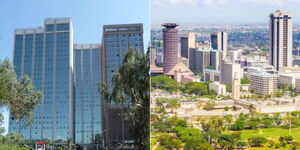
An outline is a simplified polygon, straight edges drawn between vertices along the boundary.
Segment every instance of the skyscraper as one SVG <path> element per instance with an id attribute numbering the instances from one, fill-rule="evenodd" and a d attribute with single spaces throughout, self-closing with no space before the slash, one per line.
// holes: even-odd
<path id="1" fill-rule="evenodd" d="M 97 137 L 102 134 L 102 114 L 101 110 L 102 108 L 101 95 L 98 90 L 99 89 L 98 84 L 100 80 L 100 44 L 86 44 L 82 45 L 76 44 L 74 46 L 74 76 L 75 98 L 75 142 L 80 145 L 88 147 L 91 149 L 95 149 L 96 146 L 100 147 L 101 141 Z"/>
<path id="2" fill-rule="evenodd" d="M 178 62 L 178 29 L 175 27 L 179 26 L 175 23 L 168 23 L 161 25 L 165 27 L 164 29 L 163 27 L 163 44 L 164 48 L 163 53 L 163 59 L 164 67 L 163 65 L 164 74 L 167 74 Z"/>
<path id="3" fill-rule="evenodd" d="M 213 49 L 220 50 L 222 53 L 222 57 L 221 57 L 223 61 L 226 58 L 227 54 L 227 32 L 215 32 L 211 34 L 211 45 Z"/>
<path id="4" fill-rule="evenodd" d="M 181 37 L 180 44 L 181 42 L 181 56 L 187 58 L 189 57 L 190 49 L 191 48 L 195 48 L 196 46 L 195 34 L 194 32 L 190 32 L 186 35 L 188 36 L 185 36 Z"/>
<path id="5" fill-rule="evenodd" d="M 212 68 L 212 69 L 216 70 L 220 70 L 220 66 L 221 58 L 220 59 L 221 52 L 218 50 L 211 50 L 210 53 L 210 65 Z"/>
<path id="6" fill-rule="evenodd" d="M 20 133 L 24 136 L 26 140 L 37 140 L 46 139 L 55 140 L 60 139 L 65 140 L 70 139 L 74 139 L 74 100 L 73 95 L 74 91 L 73 80 L 73 28 L 71 18 L 49 18 L 44 21 L 44 27 L 24 29 L 15 29 L 14 56 L 14 60 L 15 70 L 18 76 L 26 74 L 32 79 L 33 83 L 37 90 L 43 92 L 44 96 L 44 101 L 33 111 L 34 119 L 32 125 L 25 127 L 24 124 L 25 120 L 15 121 L 13 115 L 10 116 L 9 131 Z"/>
<path id="7" fill-rule="evenodd" d="M 149 48 L 148 46 L 148 50 L 150 54 L 150 65 L 155 65 L 156 63 L 156 57 L 157 53 L 156 52 L 156 48 L 154 46 L 150 46 Z"/>
<path id="8" fill-rule="evenodd" d="M 196 50 L 195 53 L 194 65 L 195 69 L 194 71 L 198 71 L 203 73 L 204 72 L 204 68 L 205 70 L 209 65 L 210 67 L 210 51 L 208 50 Z"/>
<path id="9" fill-rule="evenodd" d="M 278 71 L 280 67 L 288 67 L 292 66 L 292 19 L 291 14 L 285 11 L 281 10 L 278 10 L 273 13 L 270 14 L 269 29 L 269 59 L 270 65 L 273 65 Z"/>
<path id="10" fill-rule="evenodd" d="M 110 93 L 113 87 L 112 80 L 113 75 L 117 72 L 120 66 L 122 65 L 124 57 L 130 47 L 138 51 L 143 52 L 143 24 L 123 24 L 121 25 L 105 25 L 103 28 L 102 44 L 101 57 L 101 82 L 106 84 Z M 112 103 L 103 103 L 103 117 L 104 125 L 103 123 L 104 132 L 105 146 L 111 149 L 112 144 L 132 140 L 132 138 L 129 133 L 130 128 L 131 124 L 130 121 L 126 120 L 123 115 L 124 109 L 123 111 L 122 106 Z"/>

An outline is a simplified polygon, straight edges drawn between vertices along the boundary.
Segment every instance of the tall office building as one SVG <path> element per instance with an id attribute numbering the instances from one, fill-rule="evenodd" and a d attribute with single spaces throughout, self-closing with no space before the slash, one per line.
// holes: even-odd
<path id="1" fill-rule="evenodd" d="M 195 53 L 194 65 L 195 69 L 194 71 L 195 71 L 199 72 L 198 71 L 203 73 L 204 72 L 204 68 L 205 70 L 209 65 L 210 67 L 210 51 L 206 50 L 196 50 Z"/>
<path id="2" fill-rule="evenodd" d="M 163 48 L 164 46 L 163 55 L 163 61 L 164 65 L 163 68 L 164 74 L 167 74 L 178 62 L 178 29 L 175 27 L 179 26 L 175 23 L 168 23 L 161 25 L 165 27 L 164 29 L 163 27 Z"/>
<path id="3" fill-rule="evenodd" d="M 210 53 L 210 65 L 212 68 L 212 69 L 216 70 L 220 70 L 221 54 L 222 56 L 221 51 L 217 50 L 211 50 Z"/>
<path id="4" fill-rule="evenodd" d="M 101 113 L 102 106 L 101 99 L 101 95 L 98 90 L 99 88 L 98 84 L 100 80 L 100 44 L 86 44 L 82 45 L 76 44 L 74 46 L 74 76 L 75 98 L 75 142 L 90 149 L 95 149 L 97 145 L 99 148 L 102 141 L 96 138 L 102 135 L 102 111 Z"/>
<path id="5" fill-rule="evenodd" d="M 292 19 L 291 14 L 285 11 L 281 10 L 278 10 L 271 14 L 270 13 L 269 28 L 269 61 L 270 65 L 273 65 L 278 71 L 280 67 L 291 67 L 292 65 L 292 27 L 293 29 L 292 23 Z"/>
<path id="6" fill-rule="evenodd" d="M 233 79 L 235 78 L 239 80 L 243 77 L 242 69 L 240 64 L 227 62 L 223 61 L 222 60 L 221 67 L 221 80 L 220 80 L 222 84 L 225 84 L 231 87 L 232 87 Z"/>
<path id="7" fill-rule="evenodd" d="M 27 75 L 32 79 L 33 83 L 37 90 L 43 92 L 44 96 L 44 101 L 33 111 L 34 117 L 33 123 L 29 126 L 24 126 L 25 120 L 15 121 L 13 115 L 10 116 L 9 129 L 10 132 L 16 132 L 22 134 L 26 140 L 38 140 L 47 139 L 54 140 L 61 139 L 65 140 L 70 139 L 74 140 L 74 104 L 73 91 L 74 87 L 73 82 L 73 28 L 71 18 L 49 18 L 44 21 L 44 27 L 25 29 L 15 29 L 14 56 L 13 64 L 14 63 L 17 76 L 23 75 Z"/>
<path id="8" fill-rule="evenodd" d="M 211 34 L 211 45 L 213 49 L 220 50 L 222 53 L 222 57 L 221 57 L 223 61 L 226 58 L 227 54 L 227 32 L 215 32 Z"/>
<path id="9" fill-rule="evenodd" d="M 150 65 L 155 65 L 156 63 L 156 55 L 157 57 L 156 48 L 154 46 L 150 46 L 149 48 L 148 46 L 148 50 L 150 54 Z"/>
<path id="10" fill-rule="evenodd" d="M 102 46 L 101 55 L 101 79 L 102 83 L 106 83 L 109 92 L 111 92 L 113 87 L 112 82 L 112 76 L 116 73 L 123 62 L 123 59 L 129 48 L 133 48 L 137 51 L 143 52 L 143 24 L 123 24 L 121 25 L 105 25 L 103 28 Z M 111 103 L 103 103 L 103 119 L 104 123 L 103 126 L 104 134 L 105 146 L 112 150 L 113 143 L 123 142 L 133 140 L 129 133 L 130 127 L 131 126 L 130 121 L 126 120 L 123 114 L 122 106 Z"/>
<path id="11" fill-rule="evenodd" d="M 195 48 L 196 46 L 195 34 L 194 32 L 190 32 L 186 35 L 188 36 L 185 36 L 181 37 L 180 44 L 181 42 L 181 56 L 187 58 L 189 57 L 190 50 L 191 48 Z"/>

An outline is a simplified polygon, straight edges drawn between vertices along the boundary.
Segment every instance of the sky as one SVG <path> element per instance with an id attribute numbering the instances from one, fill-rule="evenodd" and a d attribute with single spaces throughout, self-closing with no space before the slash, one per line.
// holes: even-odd
<path id="1" fill-rule="evenodd" d="M 144 45 L 147 46 L 150 39 L 150 1 L 146 0 L 0 0 L 0 59 L 8 58 L 12 59 L 13 55 L 14 30 L 17 28 L 32 28 L 44 25 L 44 18 L 70 17 L 72 19 L 74 30 L 74 37 L 75 43 L 81 44 L 100 43 L 102 35 L 102 26 L 109 24 L 143 23 L 144 29 Z M 8 111 L 2 108 L 2 112 L 5 117 L 5 127 L 7 130 L 8 124 Z"/>
<path id="2" fill-rule="evenodd" d="M 293 22 L 300 25 L 300 0 L 151 0 L 151 24 L 161 24 L 167 22 L 175 22 L 181 24 L 210 25 L 208 24 L 218 25 L 255 24 L 268 24 L 268 17 L 270 13 L 274 12 L 279 9 L 285 10 L 293 14 Z"/>

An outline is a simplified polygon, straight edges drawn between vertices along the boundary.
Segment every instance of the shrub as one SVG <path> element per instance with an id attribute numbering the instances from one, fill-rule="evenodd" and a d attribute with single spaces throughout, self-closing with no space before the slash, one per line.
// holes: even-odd
<path id="1" fill-rule="evenodd" d="M 255 147 L 262 146 L 262 144 L 266 143 L 268 141 L 265 137 L 255 136 L 256 137 L 252 137 L 248 139 L 249 144 L 250 146 Z"/>

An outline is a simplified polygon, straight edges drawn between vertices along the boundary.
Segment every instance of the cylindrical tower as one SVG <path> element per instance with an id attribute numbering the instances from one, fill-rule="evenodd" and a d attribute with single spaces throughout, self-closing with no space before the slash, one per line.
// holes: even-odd
<path id="1" fill-rule="evenodd" d="M 164 66 L 163 68 L 164 74 L 167 74 L 172 68 L 174 66 L 178 63 L 178 29 L 175 27 L 179 26 L 175 23 L 166 23 L 166 24 L 161 25 L 165 27 L 163 30 L 163 41 L 164 45 L 163 56 L 163 60 Z"/>

